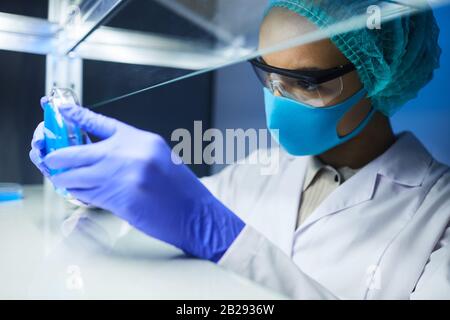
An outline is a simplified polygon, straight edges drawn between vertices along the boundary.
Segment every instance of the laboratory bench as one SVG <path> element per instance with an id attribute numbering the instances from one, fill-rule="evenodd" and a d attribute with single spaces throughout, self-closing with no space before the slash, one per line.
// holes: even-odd
<path id="1" fill-rule="evenodd" d="M 143 234 L 111 214 L 97 209 L 81 208 L 70 204 L 52 190 L 51 186 L 25 186 L 23 200 L 4 202 L 0 203 L 0 299 L 278 299 L 282 297 L 210 262 L 192 258 L 187 256 L 175 248 Z"/>

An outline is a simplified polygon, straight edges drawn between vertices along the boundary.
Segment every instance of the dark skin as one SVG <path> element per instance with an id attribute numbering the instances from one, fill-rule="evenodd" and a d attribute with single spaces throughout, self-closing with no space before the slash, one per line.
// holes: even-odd
<path id="1" fill-rule="evenodd" d="M 354 169 L 361 168 L 387 150 L 396 140 L 388 117 L 376 111 L 369 124 L 354 138 L 323 153 L 318 156 L 321 161 L 336 168 L 347 166 Z M 268 65 L 286 69 L 297 70 L 314 68 L 319 69 L 327 69 L 350 63 L 329 38 L 315 42 L 262 56 L 264 60 Z M 297 37 L 305 33 L 316 30 L 315 26 L 304 18 L 288 10 L 280 8 L 274 8 L 266 17 L 260 29 L 260 48 L 266 48 L 294 37 Z M 360 124 L 371 109 L 371 102 L 369 98 L 364 98 L 347 112 L 337 126 L 337 131 L 340 136 L 344 136 L 352 131 Z M 326 105 L 333 105 L 346 100 L 363 87 L 356 70 L 343 76 L 343 92 L 337 97 Z"/>

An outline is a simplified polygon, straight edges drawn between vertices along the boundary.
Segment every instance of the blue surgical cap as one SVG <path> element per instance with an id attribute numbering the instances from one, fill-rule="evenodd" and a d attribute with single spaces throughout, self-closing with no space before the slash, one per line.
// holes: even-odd
<path id="1" fill-rule="evenodd" d="M 361 81 L 366 89 L 374 107 L 387 116 L 391 116 L 403 105 L 408 101 L 416 97 L 419 91 L 423 87 L 432 79 L 434 70 L 439 67 L 439 62 L 441 50 L 438 44 L 439 29 L 431 9 L 424 3 L 421 13 L 410 14 L 388 21 L 383 22 L 380 29 L 371 29 L 360 26 L 354 30 L 344 33 L 329 36 L 331 40 L 350 62 L 354 64 Z M 325 28 L 358 15 L 367 15 L 368 6 L 379 4 L 381 1 L 369 0 L 270 0 L 268 10 L 274 7 L 284 8 L 303 16 L 320 28 Z"/>

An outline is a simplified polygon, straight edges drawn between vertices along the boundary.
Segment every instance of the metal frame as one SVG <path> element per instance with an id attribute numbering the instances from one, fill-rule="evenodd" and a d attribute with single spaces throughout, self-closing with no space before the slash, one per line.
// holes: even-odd
<path id="1" fill-rule="evenodd" d="M 24 24 L 26 31 L 34 25 L 40 24 L 41 28 L 37 30 L 37 38 L 33 39 L 33 43 L 40 42 L 44 44 L 39 48 L 48 50 L 41 53 L 37 50 L 33 50 L 34 46 L 28 47 L 30 53 L 36 53 L 47 54 L 46 61 L 46 84 L 45 89 L 47 93 L 55 86 L 59 87 L 70 88 L 75 92 L 82 104 L 82 74 L 83 70 L 81 58 L 68 55 L 60 55 L 58 49 L 58 44 L 60 40 L 57 35 L 64 29 L 60 26 L 60 21 L 64 21 L 66 9 L 70 4 L 71 0 L 49 0 L 48 21 L 41 19 L 33 19 Z M 44 179 L 44 194 L 46 206 L 50 209 L 55 202 L 53 185 L 48 179 Z M 49 237 L 51 226 L 45 225 L 45 231 L 46 237 Z M 16 37 L 27 37 L 27 34 L 19 33 Z M 46 223 L 52 221 L 52 219 L 45 219 Z M 63 205 L 60 201 L 59 206 Z M 46 212 L 52 212 L 47 209 Z"/>
<path id="2" fill-rule="evenodd" d="M 152 65 L 191 69 L 199 69 L 224 61 L 223 53 L 207 48 L 201 47 L 198 43 L 141 32 L 105 27 L 100 27 L 85 41 L 78 45 L 75 55 L 82 59 L 86 59 L 145 65 Z M 61 30 L 60 26 L 55 21 L 54 14 L 50 11 L 50 20 L 40 19 L 5 13 L 0 13 L 0 49 L 21 52 L 44 55 L 58 55 L 65 56 L 59 47 L 61 40 L 57 35 Z M 61 1 L 57 1 L 56 7 L 60 6 Z"/>
<path id="3" fill-rule="evenodd" d="M 43 19 L 34 18 L 6 13 L 0 13 L 0 49 L 14 51 L 37 54 L 48 54 L 54 51 L 56 44 L 55 34 L 58 32 L 58 25 Z"/>
<path id="4" fill-rule="evenodd" d="M 47 52 L 46 71 L 46 92 L 48 92 L 55 86 L 71 88 L 81 100 L 82 96 L 82 62 L 81 58 L 70 55 L 60 54 L 60 51 L 54 47 L 55 43 L 59 42 L 58 36 L 64 28 L 58 27 L 51 27 L 51 30 L 58 30 L 55 34 L 51 36 L 52 40 L 47 41 L 51 44 L 47 47 L 53 49 L 49 52 Z M 49 0 L 49 15 L 48 13 L 49 24 L 55 24 L 66 19 L 66 8 L 71 5 L 72 0 Z"/>
<path id="5" fill-rule="evenodd" d="M 0 13 L 0 49 L 28 53 L 63 57 L 68 56 L 76 56 L 82 59 L 86 59 L 143 65 L 148 65 L 197 70 L 224 63 L 226 59 L 225 53 L 210 47 L 206 47 L 194 42 L 147 33 L 107 27 L 98 27 L 98 22 L 103 21 L 113 13 L 124 1 L 110 0 L 114 7 L 107 9 L 107 14 L 96 16 L 95 22 L 90 22 L 77 31 L 72 27 L 63 23 L 77 19 L 88 19 L 87 17 L 81 18 L 75 18 L 74 10 L 68 9 L 75 0 L 49 0 L 49 20 L 4 13 Z M 89 2 L 91 7 L 100 8 L 93 3 L 105 3 L 105 0 L 83 0 Z M 68 11 L 70 17 L 66 17 Z M 242 51 L 242 55 L 248 53 Z"/>
<path id="6" fill-rule="evenodd" d="M 124 30 L 115 28 L 101 27 L 77 48 L 76 54 L 82 58 L 87 59 L 143 65 L 148 65 L 186 69 L 191 70 L 199 70 L 224 63 L 228 60 L 225 52 L 190 41 L 167 37 L 143 32 Z M 241 49 L 243 56 L 249 52 Z"/>

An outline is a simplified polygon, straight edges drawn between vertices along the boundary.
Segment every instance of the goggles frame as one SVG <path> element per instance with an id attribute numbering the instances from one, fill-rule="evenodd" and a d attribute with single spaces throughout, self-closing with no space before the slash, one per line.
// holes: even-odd
<path id="1" fill-rule="evenodd" d="M 267 64 L 264 61 L 261 57 L 260 57 L 249 60 L 253 67 L 261 70 L 267 73 L 277 74 L 283 76 L 288 77 L 316 85 L 324 83 L 335 79 L 353 71 L 356 70 L 355 66 L 351 63 L 324 70 L 305 70 L 307 71 L 292 70 L 274 67 Z"/>

